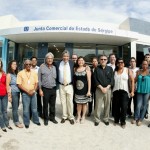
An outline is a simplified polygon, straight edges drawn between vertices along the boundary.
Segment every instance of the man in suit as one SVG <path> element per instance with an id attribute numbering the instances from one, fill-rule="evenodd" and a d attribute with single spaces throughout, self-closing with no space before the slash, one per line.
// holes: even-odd
<path id="1" fill-rule="evenodd" d="M 57 71 L 57 82 L 59 85 L 59 90 L 60 98 L 62 106 L 62 113 L 63 111 L 61 123 L 65 123 L 66 120 L 69 119 L 70 123 L 71 124 L 73 125 L 74 124 L 73 107 L 73 81 L 74 67 L 74 63 L 71 59 L 70 61 L 69 59 L 70 54 L 69 53 L 66 49 L 62 54 L 62 60 L 55 63 L 55 64 Z"/>

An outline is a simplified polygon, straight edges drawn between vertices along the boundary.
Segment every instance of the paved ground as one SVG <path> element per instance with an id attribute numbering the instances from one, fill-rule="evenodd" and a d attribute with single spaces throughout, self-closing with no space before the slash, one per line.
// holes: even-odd
<path id="1" fill-rule="evenodd" d="M 58 97 L 56 107 L 57 109 L 56 118 L 60 123 L 56 125 L 50 122 L 48 126 L 43 126 L 43 120 L 40 119 L 41 127 L 37 126 L 31 122 L 29 129 L 23 128 L 24 129 L 19 129 L 14 126 L 11 118 L 10 119 L 10 124 L 13 128 L 13 130 L 7 130 L 7 133 L 0 131 L 0 135 L 3 137 L 0 137 L 0 150 L 150 150 L 150 128 L 146 127 L 149 122 L 148 120 L 145 120 L 142 126 L 138 127 L 135 125 L 131 125 L 130 121 L 131 120 L 127 119 L 127 125 L 126 129 L 123 129 L 119 126 L 114 127 L 112 117 L 110 120 L 110 126 L 106 126 L 101 122 L 99 126 L 95 127 L 93 123 L 93 115 L 86 120 L 85 124 L 81 124 L 77 123 L 71 126 L 68 120 L 65 124 L 60 124 L 61 116 L 61 107 L 60 102 Z M 22 104 L 19 108 L 19 113 L 21 114 L 20 119 L 22 122 Z M 11 117 L 11 109 L 7 110 L 10 117 Z"/>

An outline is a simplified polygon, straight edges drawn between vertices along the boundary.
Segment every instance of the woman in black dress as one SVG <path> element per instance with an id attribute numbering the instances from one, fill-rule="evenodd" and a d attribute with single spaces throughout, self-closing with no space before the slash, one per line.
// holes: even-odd
<path id="1" fill-rule="evenodd" d="M 80 56 L 77 61 L 77 66 L 75 68 L 75 101 L 77 104 L 77 118 L 76 122 L 79 122 L 84 123 L 85 119 L 85 116 L 87 108 L 87 104 L 91 99 L 91 92 L 90 94 L 91 88 L 91 72 L 89 66 L 85 65 L 85 61 L 83 57 L 81 56 Z M 82 113 L 82 118 L 81 115 L 81 111 Z"/>

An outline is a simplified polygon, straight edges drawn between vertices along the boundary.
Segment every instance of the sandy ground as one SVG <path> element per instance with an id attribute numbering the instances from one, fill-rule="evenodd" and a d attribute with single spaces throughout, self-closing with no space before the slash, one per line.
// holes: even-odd
<path id="1" fill-rule="evenodd" d="M 61 107 L 59 97 L 57 97 L 56 112 L 56 119 L 59 123 L 56 125 L 51 122 L 50 121 L 48 126 L 44 126 L 42 118 L 40 119 L 41 125 L 40 127 L 30 122 L 30 126 L 29 129 L 24 128 L 20 129 L 14 126 L 12 119 L 11 109 L 8 109 L 8 114 L 10 118 L 10 124 L 13 128 L 13 130 L 7 129 L 7 134 L 0 130 L 0 150 L 82 150 L 139 150 L 150 150 L 150 128 L 147 127 L 149 120 L 144 120 L 143 124 L 139 127 L 130 123 L 130 119 L 127 119 L 127 125 L 125 129 L 123 129 L 119 126 L 114 126 L 112 117 L 110 120 L 110 125 L 106 126 L 102 121 L 98 126 L 94 127 L 93 117 L 93 113 L 90 118 L 86 117 L 86 122 L 83 124 L 76 123 L 75 125 L 71 125 L 68 120 L 63 124 L 60 123 L 61 119 Z M 22 121 L 22 105 L 20 105 L 19 110 L 20 117 L 20 121 Z M 9 106 L 10 108 L 10 103 Z"/>

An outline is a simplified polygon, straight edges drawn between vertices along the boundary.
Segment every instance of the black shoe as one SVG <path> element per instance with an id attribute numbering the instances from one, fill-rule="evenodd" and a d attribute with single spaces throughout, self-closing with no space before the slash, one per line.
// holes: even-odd
<path id="1" fill-rule="evenodd" d="M 61 123 L 65 123 L 66 120 L 63 118 L 62 117 Z"/>
<path id="2" fill-rule="evenodd" d="M 35 123 L 36 125 L 41 126 L 41 124 L 39 123 Z"/>
<path id="3" fill-rule="evenodd" d="M 126 122 L 121 122 L 121 126 L 126 125 Z"/>
<path id="4" fill-rule="evenodd" d="M 147 126 L 150 127 L 150 124 Z"/>
<path id="5" fill-rule="evenodd" d="M 91 113 L 88 113 L 87 116 L 90 117 L 91 115 Z"/>
<path id="6" fill-rule="evenodd" d="M 8 131 L 4 128 L 2 128 L 3 133 L 4 132 L 6 132 Z"/>
<path id="7" fill-rule="evenodd" d="M 120 126 L 123 128 L 124 130 L 126 126 L 125 124 Z"/>
<path id="8" fill-rule="evenodd" d="M 7 126 L 8 129 L 12 130 L 14 129 L 10 126 Z"/>
<path id="9" fill-rule="evenodd" d="M 100 124 L 97 122 L 95 122 L 94 125 L 97 126 Z"/>
<path id="10" fill-rule="evenodd" d="M 25 128 L 29 128 L 29 125 L 25 125 Z"/>
<path id="11" fill-rule="evenodd" d="M 49 120 L 55 124 L 58 124 L 58 122 L 54 119 L 51 119 Z"/>
<path id="12" fill-rule="evenodd" d="M 104 123 L 107 127 L 109 124 L 108 120 L 107 122 L 104 122 Z"/>
<path id="13" fill-rule="evenodd" d="M 44 125 L 47 126 L 48 124 L 48 120 L 44 120 Z"/>
<path id="14" fill-rule="evenodd" d="M 114 126 L 119 125 L 119 122 L 114 122 L 114 124 L 113 122 Z"/>
<path id="15" fill-rule="evenodd" d="M 73 119 L 69 120 L 71 122 L 69 123 L 73 125 L 75 123 Z"/>
<path id="16" fill-rule="evenodd" d="M 145 114 L 145 119 L 148 119 L 148 114 Z"/>

